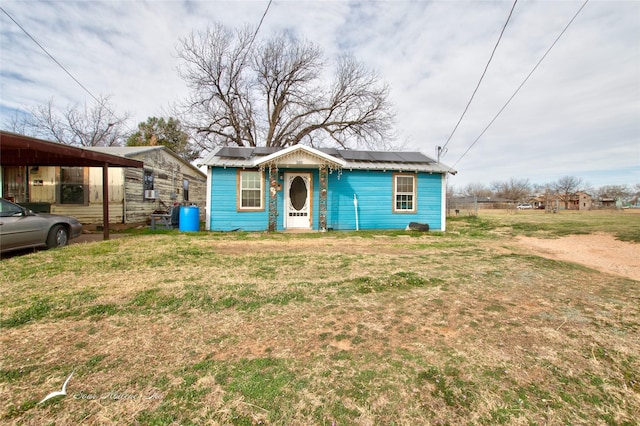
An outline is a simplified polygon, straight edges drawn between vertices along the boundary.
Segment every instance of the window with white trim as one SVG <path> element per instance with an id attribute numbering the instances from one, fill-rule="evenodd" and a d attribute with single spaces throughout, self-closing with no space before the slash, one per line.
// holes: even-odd
<path id="1" fill-rule="evenodd" d="M 245 211 L 255 211 L 264 210 L 263 199 L 264 201 L 264 182 L 263 173 L 257 170 L 239 170 L 237 177 L 238 210 Z"/>
<path id="2" fill-rule="evenodd" d="M 416 211 L 416 182 L 415 175 L 395 174 L 393 178 L 394 182 L 394 202 L 393 211 L 403 213 L 412 213 Z"/>

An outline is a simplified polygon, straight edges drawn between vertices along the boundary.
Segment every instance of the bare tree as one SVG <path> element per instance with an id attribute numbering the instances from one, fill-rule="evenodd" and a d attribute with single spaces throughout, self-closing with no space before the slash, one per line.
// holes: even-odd
<path id="1" fill-rule="evenodd" d="M 218 23 L 204 32 L 193 33 L 179 43 L 178 54 L 182 61 L 180 73 L 192 91 L 190 97 L 183 105 L 182 122 L 195 131 L 203 149 L 209 150 L 215 146 L 260 146 L 283 147 L 303 143 L 311 146 L 368 147 L 388 146 L 393 137 L 392 128 L 394 117 L 388 98 L 389 89 L 376 74 L 348 55 L 341 57 L 336 61 L 334 77 L 330 83 L 325 82 L 325 65 L 321 50 L 311 42 L 298 40 L 285 33 L 273 36 L 264 41 L 253 41 L 254 32 L 248 27 L 234 31 Z"/>
<path id="2" fill-rule="evenodd" d="M 552 188 L 557 195 L 560 201 L 563 201 L 565 209 L 568 209 L 568 206 L 571 199 L 573 197 L 582 190 L 585 185 L 581 179 L 576 177 L 570 176 L 564 176 L 556 181 L 552 184 Z"/>
<path id="3" fill-rule="evenodd" d="M 630 202 L 634 194 L 634 193 L 630 187 L 626 185 L 609 185 L 598 188 L 595 192 L 600 202 L 606 199 L 610 199 L 614 201 L 616 205 L 620 205 L 624 202 Z"/>
<path id="4" fill-rule="evenodd" d="M 473 182 L 475 183 L 470 183 L 465 186 L 462 190 L 462 195 L 470 197 L 492 197 L 493 193 L 490 188 L 483 184 L 478 182 Z"/>
<path id="5" fill-rule="evenodd" d="M 492 188 L 494 191 L 494 196 L 516 201 L 525 201 L 531 194 L 532 189 L 528 179 L 518 179 L 512 178 L 507 181 L 492 182 Z"/>
<path id="6" fill-rule="evenodd" d="M 635 183 L 631 189 L 630 200 L 630 204 L 636 206 L 640 205 L 640 183 Z"/>
<path id="7" fill-rule="evenodd" d="M 124 126 L 129 117 L 127 113 L 121 116 L 116 115 L 109 103 L 110 97 L 102 95 L 93 106 L 74 104 L 69 104 L 63 108 L 55 106 L 53 98 L 42 104 L 30 109 L 31 115 L 24 119 L 24 131 L 33 136 L 55 141 L 65 144 L 79 146 L 118 146 L 122 144 L 125 133 Z"/>
<path id="8" fill-rule="evenodd" d="M 15 110 L 13 115 L 6 115 L 3 117 L 2 128 L 10 132 L 18 134 L 27 134 L 26 123 L 24 115 L 19 113 L 18 110 Z"/>

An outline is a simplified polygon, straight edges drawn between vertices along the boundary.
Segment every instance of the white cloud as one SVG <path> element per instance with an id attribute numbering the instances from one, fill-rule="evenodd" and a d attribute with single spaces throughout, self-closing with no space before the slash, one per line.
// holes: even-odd
<path id="1" fill-rule="evenodd" d="M 640 161 L 640 2 L 591 0 L 526 85 L 471 151 L 455 166 L 460 173 L 451 180 L 457 185 L 520 177 L 542 182 L 573 174 L 598 184 L 639 182 Z M 274 0 L 261 29 L 261 36 L 284 30 L 319 44 L 329 59 L 347 50 L 379 73 L 390 85 L 398 113 L 399 134 L 410 143 L 407 147 L 433 156 L 435 147 L 445 143 L 477 82 L 511 8 L 512 2 L 422 1 L 292 1 Z M 235 27 L 245 24 L 257 25 L 264 11 L 267 1 L 69 1 L 43 2 L 3 0 L 2 6 L 95 95 L 110 94 L 119 110 L 133 113 L 132 127 L 150 115 L 161 115 L 168 104 L 186 95 L 187 90 L 177 71 L 176 45 L 179 39 L 216 21 Z M 484 81 L 467 115 L 449 144 L 445 162 L 455 163 L 491 120 L 582 4 L 578 1 L 552 2 L 520 1 L 516 8 Z M 41 51 L 6 15 L 0 13 L 1 44 L 0 49 L 0 112 L 33 106 L 53 96 L 60 103 L 89 101 L 88 95 Z"/>

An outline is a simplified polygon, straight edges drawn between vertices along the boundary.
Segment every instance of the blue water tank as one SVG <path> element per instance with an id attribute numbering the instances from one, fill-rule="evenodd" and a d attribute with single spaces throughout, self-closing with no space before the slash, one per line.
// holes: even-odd
<path id="1" fill-rule="evenodd" d="M 199 207 L 195 206 L 180 206 L 179 215 L 179 232 L 198 232 L 200 227 Z"/>

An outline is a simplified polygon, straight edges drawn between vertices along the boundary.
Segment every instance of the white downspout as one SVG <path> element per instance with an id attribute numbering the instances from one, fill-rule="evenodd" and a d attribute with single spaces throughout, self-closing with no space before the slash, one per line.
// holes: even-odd
<path id="1" fill-rule="evenodd" d="M 354 206 L 355 215 L 356 227 L 356 231 L 359 231 L 359 227 L 358 210 L 358 202 L 355 192 L 354 194 L 354 202 L 353 200 Z"/>

